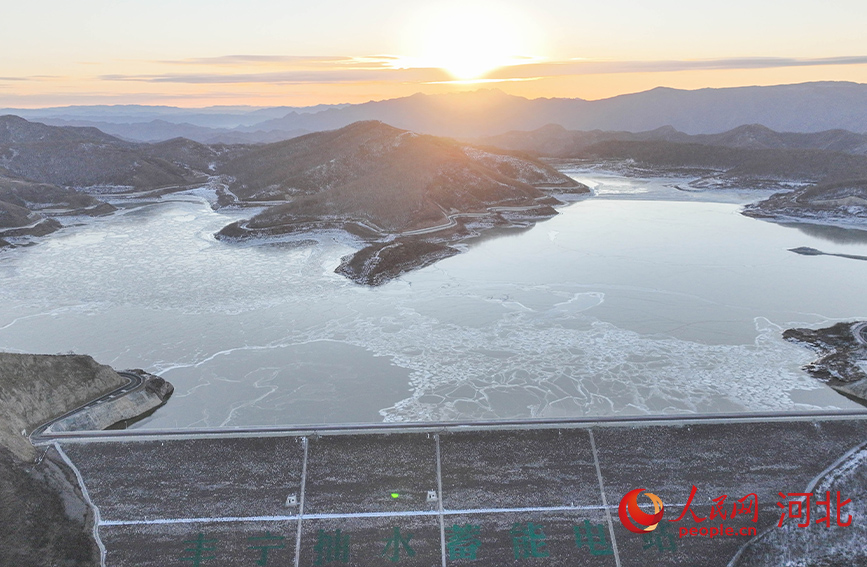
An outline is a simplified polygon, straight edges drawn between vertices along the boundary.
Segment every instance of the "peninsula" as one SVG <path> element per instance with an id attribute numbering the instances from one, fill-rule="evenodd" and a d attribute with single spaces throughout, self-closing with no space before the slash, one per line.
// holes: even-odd
<path id="1" fill-rule="evenodd" d="M 255 149 L 227 163 L 221 170 L 233 179 L 228 189 L 240 202 L 274 205 L 248 220 L 230 224 L 219 232 L 216 238 L 226 241 L 307 233 L 312 230 L 335 229 L 354 235 L 363 245 L 360 251 L 344 258 L 337 272 L 360 284 L 377 285 L 461 251 L 456 246 L 490 228 L 522 228 L 557 214 L 553 207 L 576 195 L 590 193 L 588 188 L 539 161 L 514 152 L 471 146 L 445 138 L 420 135 L 375 121 L 356 123 L 335 131 L 316 133 Z"/>

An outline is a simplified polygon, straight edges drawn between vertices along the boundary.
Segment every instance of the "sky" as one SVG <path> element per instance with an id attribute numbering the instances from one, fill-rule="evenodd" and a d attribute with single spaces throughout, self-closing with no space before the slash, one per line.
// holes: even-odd
<path id="1" fill-rule="evenodd" d="M 503 1 L 320 0 L 316 2 L 261 0 L 44 0 L 35 2 L 0 0 L 0 107 L 23 108 L 88 104 L 151 104 L 193 107 L 217 105 L 290 106 L 365 102 L 422 93 L 441 93 L 494 87 L 518 96 L 597 99 L 664 86 L 688 89 L 826 81 L 867 82 L 867 3 L 862 0 L 758 0 L 700 1 L 567 0 Z"/>

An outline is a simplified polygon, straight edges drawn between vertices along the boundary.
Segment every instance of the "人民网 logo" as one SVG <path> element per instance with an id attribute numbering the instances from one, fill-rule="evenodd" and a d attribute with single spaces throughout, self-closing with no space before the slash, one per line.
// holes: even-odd
<path id="1" fill-rule="evenodd" d="M 638 505 L 638 496 L 646 489 L 640 488 L 629 492 L 621 499 L 618 511 L 621 522 L 625 528 L 634 533 L 646 533 L 654 530 L 662 519 L 664 511 L 664 507 L 660 498 L 654 494 L 647 492 L 646 495 L 651 501 L 654 507 L 654 514 L 649 514 L 641 510 Z"/>

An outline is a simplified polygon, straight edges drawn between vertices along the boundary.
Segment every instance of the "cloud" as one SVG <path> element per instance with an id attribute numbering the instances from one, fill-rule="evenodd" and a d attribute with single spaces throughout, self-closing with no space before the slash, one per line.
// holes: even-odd
<path id="1" fill-rule="evenodd" d="M 16 82 L 31 81 L 43 81 L 64 79 L 68 78 L 63 76 L 55 75 L 31 75 L 33 76 L 18 77 L 0 76 L 0 81 Z"/>
<path id="2" fill-rule="evenodd" d="M 628 61 L 611 61 L 575 60 L 554 62 L 534 63 L 500 68 L 487 75 L 488 79 L 508 79 L 549 77 L 575 75 L 674 72 L 706 70 L 731 70 L 818 66 L 853 65 L 867 64 L 867 56 L 846 56 L 842 57 L 810 59 L 761 57 L 696 60 Z"/>
<path id="3" fill-rule="evenodd" d="M 397 56 L 387 55 L 379 55 L 363 57 L 337 56 L 298 56 L 276 55 L 227 55 L 225 56 L 156 61 L 156 63 L 171 65 L 200 66 L 215 66 L 219 67 L 232 66 L 241 66 L 248 67 L 252 66 L 269 67 L 279 66 L 292 68 L 323 67 L 343 67 L 370 66 L 386 68 L 392 68 L 394 62 L 401 58 Z"/>
<path id="4" fill-rule="evenodd" d="M 227 55 L 225 56 L 183 59 L 177 60 L 165 60 L 157 61 L 158 63 L 174 65 L 215 65 L 219 66 L 228 65 L 239 65 L 285 63 L 290 63 L 295 65 L 309 63 L 329 63 L 345 61 L 351 58 L 340 56 L 297 56 L 275 55 Z"/>
<path id="5" fill-rule="evenodd" d="M 173 61 L 168 63 L 218 67 L 197 73 L 127 74 L 106 74 L 98 78 L 105 81 L 128 81 L 153 83 L 224 84 L 265 83 L 276 84 L 330 84 L 376 82 L 415 83 L 445 83 L 458 82 L 440 68 L 405 66 L 405 59 L 389 55 L 379 55 L 364 57 L 334 57 L 232 55 L 219 57 Z M 526 58 L 527 62 L 496 69 L 477 81 L 458 81 L 464 83 L 532 80 L 553 77 L 605 74 L 660 73 L 708 70 L 732 70 L 816 66 L 857 65 L 867 64 L 867 56 L 844 56 L 818 59 L 764 57 L 693 60 L 624 61 L 575 60 L 540 62 L 536 59 Z M 242 66 L 246 72 L 231 72 L 218 68 L 226 65 Z"/>
<path id="6" fill-rule="evenodd" d="M 134 81 L 156 83 L 218 84 L 264 83 L 275 84 L 325 84 L 374 82 L 423 83 L 449 80 L 450 77 L 441 69 L 418 68 L 414 69 L 366 68 L 353 69 L 300 70 L 254 73 L 197 73 L 142 75 L 130 75 L 114 74 L 99 76 L 102 81 Z"/>
<path id="7" fill-rule="evenodd" d="M 203 101 L 209 100 L 222 102 L 221 99 L 226 99 L 225 104 L 235 104 L 239 100 L 253 100 L 262 93 L 252 90 L 248 92 L 210 92 L 205 95 L 199 93 L 175 92 L 154 93 L 150 92 L 129 92 L 115 93 L 103 91 L 56 92 L 30 93 L 24 94 L 2 91 L 0 98 L 0 110 L 11 111 L 19 109 L 45 108 L 74 105 L 157 104 L 182 106 L 189 101 L 198 97 Z"/>

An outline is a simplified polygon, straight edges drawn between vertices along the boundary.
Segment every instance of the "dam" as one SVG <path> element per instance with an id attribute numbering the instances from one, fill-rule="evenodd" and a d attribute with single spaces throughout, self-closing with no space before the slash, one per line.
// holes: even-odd
<path id="1" fill-rule="evenodd" d="M 49 433 L 35 440 L 41 451 L 55 452 L 71 466 L 96 514 L 95 534 L 103 553 L 103 564 L 114 567 L 151 566 L 333 565 L 482 566 L 522 565 L 557 566 L 710 566 L 779 564 L 781 557 L 822 559 L 863 557 L 867 546 L 867 470 L 867 413 L 839 411 L 827 413 L 616 419 L 404 424 L 164 431 L 129 430 Z M 619 518 L 621 499 L 636 488 L 657 495 L 664 504 L 664 516 L 654 531 L 632 533 Z M 639 505 L 651 502 L 641 495 Z"/>

